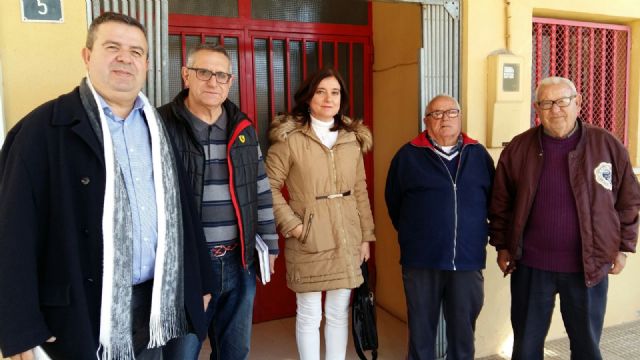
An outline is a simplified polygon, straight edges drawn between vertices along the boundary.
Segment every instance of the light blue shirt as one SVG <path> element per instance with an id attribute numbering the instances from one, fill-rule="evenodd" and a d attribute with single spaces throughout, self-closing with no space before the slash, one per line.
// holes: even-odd
<path id="1" fill-rule="evenodd" d="M 133 258 L 132 281 L 134 285 L 144 282 L 153 278 L 154 274 L 157 240 L 157 216 L 150 136 L 149 129 L 144 116 L 142 99 L 137 97 L 132 111 L 123 119 L 116 116 L 102 97 L 98 96 L 107 119 L 112 139 L 116 159 L 123 175 L 131 211 L 133 234 Z"/>

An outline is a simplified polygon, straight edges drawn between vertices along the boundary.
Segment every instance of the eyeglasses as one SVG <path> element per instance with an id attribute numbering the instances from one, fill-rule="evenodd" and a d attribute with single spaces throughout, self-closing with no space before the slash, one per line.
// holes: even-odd
<path id="1" fill-rule="evenodd" d="M 544 110 L 548 110 L 552 108 L 554 104 L 562 108 L 569 106 L 571 102 L 577 95 L 572 95 L 572 96 L 560 98 L 555 100 L 548 100 L 538 101 L 537 104 L 539 108 Z"/>
<path id="2" fill-rule="evenodd" d="M 216 79 L 216 82 L 222 84 L 227 84 L 230 80 L 233 75 L 228 73 L 222 72 L 213 72 L 209 70 L 201 68 L 196 68 L 188 67 L 187 69 L 195 71 L 197 78 L 202 81 L 209 81 L 214 75 Z"/>
<path id="3" fill-rule="evenodd" d="M 438 120 L 443 118 L 445 114 L 449 118 L 454 118 L 458 117 L 460 113 L 460 109 L 448 109 L 450 110 L 440 111 L 434 111 L 429 113 L 424 116 L 429 117 L 431 117 Z"/>

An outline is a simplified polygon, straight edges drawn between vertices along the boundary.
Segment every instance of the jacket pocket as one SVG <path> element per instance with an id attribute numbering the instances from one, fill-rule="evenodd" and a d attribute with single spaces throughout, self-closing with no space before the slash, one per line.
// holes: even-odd
<path id="1" fill-rule="evenodd" d="M 329 212 L 324 212 L 319 209 L 317 204 L 316 204 L 305 209 L 305 215 L 303 219 L 303 224 L 302 235 L 298 240 L 301 251 L 309 253 L 316 253 L 330 250 L 335 248 L 335 243 L 333 235 L 333 228 L 329 218 Z"/>
<path id="2" fill-rule="evenodd" d="M 309 214 L 308 218 L 306 218 L 305 225 L 303 228 L 303 233 L 300 239 L 300 241 L 303 245 L 306 244 L 312 224 L 313 224 L 314 212 L 310 211 Z"/>

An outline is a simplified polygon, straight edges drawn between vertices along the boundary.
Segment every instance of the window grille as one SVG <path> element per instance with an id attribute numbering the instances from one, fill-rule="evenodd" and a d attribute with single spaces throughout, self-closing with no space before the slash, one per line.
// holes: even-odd
<path id="1" fill-rule="evenodd" d="M 627 99 L 629 68 L 630 31 L 628 26 L 579 22 L 540 18 L 533 18 L 533 34 L 532 100 L 535 100 L 535 89 L 539 81 L 549 76 L 562 76 L 570 79 L 575 83 L 577 90 L 583 97 L 580 118 L 586 122 L 607 129 L 626 145 L 627 141 Z M 532 127 L 540 123 L 536 114 L 532 110 L 531 121 Z"/>
<path id="2" fill-rule="evenodd" d="M 364 25 L 368 25 L 368 6 L 367 1 L 359 0 L 324 0 L 320 1 L 314 0 L 251 0 L 251 14 L 254 19 L 292 21 L 306 23 L 310 22 L 340 24 Z"/>

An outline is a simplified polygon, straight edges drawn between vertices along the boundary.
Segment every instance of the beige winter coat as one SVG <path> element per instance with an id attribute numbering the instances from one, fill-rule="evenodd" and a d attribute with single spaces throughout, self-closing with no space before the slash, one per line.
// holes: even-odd
<path id="1" fill-rule="evenodd" d="M 372 145 L 371 132 L 359 122 L 344 119 L 351 131 L 340 130 L 335 145 L 330 149 L 323 145 L 311 127 L 290 116 L 279 116 L 272 122 L 270 133 L 271 144 L 265 162 L 273 196 L 273 207 L 278 228 L 282 234 L 287 234 L 301 223 L 303 227 L 301 238 L 286 238 L 285 243 L 287 286 L 295 292 L 306 292 L 359 287 L 363 280 L 360 269 L 360 243 L 375 241 L 373 220 L 366 188 L 365 173 L 362 153 L 368 151 Z M 281 190 L 286 183 L 289 196 L 289 203 L 284 199 Z M 345 193 L 351 191 L 349 196 L 325 198 L 329 195 Z"/>

